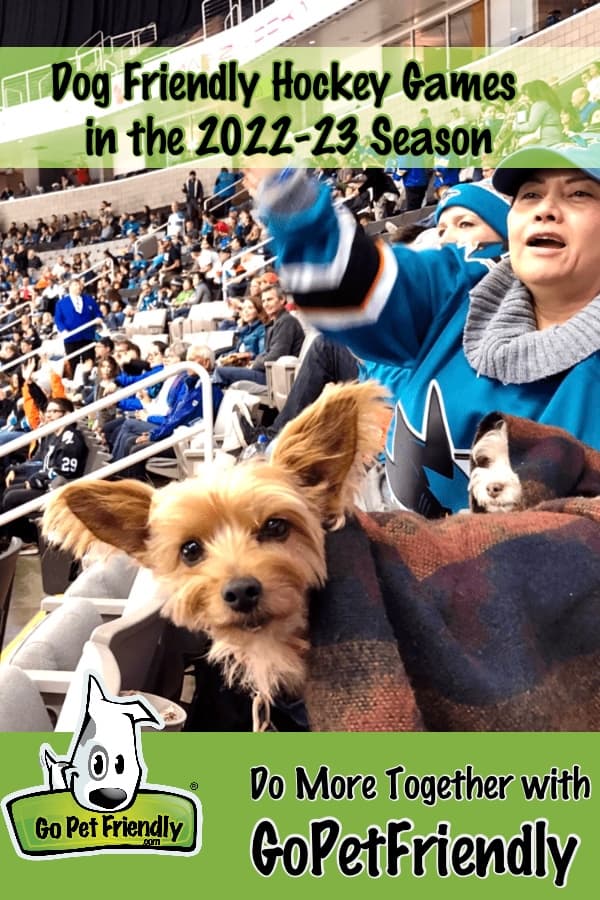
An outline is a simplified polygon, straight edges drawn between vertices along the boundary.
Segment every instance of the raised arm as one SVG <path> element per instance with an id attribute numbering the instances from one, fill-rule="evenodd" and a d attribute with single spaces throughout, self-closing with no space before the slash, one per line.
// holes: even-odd
<path id="1" fill-rule="evenodd" d="M 433 251 L 416 252 L 403 245 L 390 245 L 381 240 L 374 241 L 364 233 L 351 214 L 342 207 L 334 208 L 328 189 L 299 170 L 287 170 L 264 177 L 253 170 L 248 180 L 249 189 L 255 189 L 259 216 L 265 222 L 272 237 L 282 283 L 315 326 L 349 346 L 361 357 L 382 362 L 405 365 L 416 359 L 435 319 L 455 304 L 464 303 L 468 290 L 486 271 L 478 262 L 473 268 L 465 264 L 464 253 L 451 247 Z"/>

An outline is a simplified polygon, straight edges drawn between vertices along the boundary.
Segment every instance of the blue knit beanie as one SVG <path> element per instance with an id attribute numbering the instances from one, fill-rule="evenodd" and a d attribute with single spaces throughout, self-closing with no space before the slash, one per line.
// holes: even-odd
<path id="1" fill-rule="evenodd" d="M 435 213 L 435 219 L 436 225 L 442 213 L 448 208 L 455 206 L 463 207 L 475 213 L 498 233 L 504 241 L 508 239 L 507 218 L 510 207 L 509 203 L 491 187 L 477 183 L 456 184 L 450 188 L 438 204 Z"/>

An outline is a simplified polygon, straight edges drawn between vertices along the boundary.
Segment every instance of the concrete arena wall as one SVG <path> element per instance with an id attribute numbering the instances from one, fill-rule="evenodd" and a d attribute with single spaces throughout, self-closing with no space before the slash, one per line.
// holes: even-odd
<path id="1" fill-rule="evenodd" d="M 113 211 L 118 215 L 124 212 L 139 212 L 146 203 L 151 209 L 164 206 L 175 200 L 182 202 L 184 198 L 181 188 L 189 172 L 194 169 L 202 182 L 206 197 L 212 193 L 218 170 L 213 168 L 204 169 L 190 164 L 150 172 L 124 179 L 61 191 L 55 191 L 30 197 L 0 202 L 0 229 L 6 231 L 13 221 L 20 225 L 25 222 L 32 225 L 40 217 L 47 221 L 53 213 L 60 217 L 64 214 L 71 216 L 74 211 L 81 212 L 84 208 L 93 217 L 98 211 L 102 200 L 111 200 Z"/>
<path id="2" fill-rule="evenodd" d="M 543 29 L 527 39 L 525 46 L 543 47 L 544 46 L 566 48 L 573 48 L 573 54 L 569 58 L 577 68 L 578 62 L 577 49 L 592 47 L 598 47 L 600 43 L 600 8 L 593 7 L 588 10 L 580 12 L 549 28 Z M 565 4 L 569 7 L 573 4 Z"/>

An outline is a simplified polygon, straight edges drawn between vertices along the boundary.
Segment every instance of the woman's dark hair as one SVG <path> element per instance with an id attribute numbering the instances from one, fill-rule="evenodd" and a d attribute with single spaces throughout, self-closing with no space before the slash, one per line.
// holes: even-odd
<path id="1" fill-rule="evenodd" d="M 269 318 L 263 307 L 263 304 L 261 296 L 247 294 L 243 298 L 243 302 L 247 301 L 252 303 L 256 310 L 258 317 L 262 324 L 266 324 Z"/>
<path id="2" fill-rule="evenodd" d="M 155 340 L 150 343 L 157 348 L 161 355 L 165 355 L 164 354 L 168 346 L 166 342 L 159 340 Z"/>
<path id="3" fill-rule="evenodd" d="M 109 376 L 109 378 L 114 379 L 120 372 L 120 368 L 115 358 L 111 354 L 101 360 L 98 364 L 98 373 L 101 366 L 108 364 L 110 365 L 111 369 Z"/>
<path id="4" fill-rule="evenodd" d="M 544 81 L 539 79 L 528 82 L 523 85 L 522 90 L 529 98 L 532 102 L 543 101 L 547 102 L 550 106 L 560 112 L 562 106 L 561 102 L 554 89 Z"/>

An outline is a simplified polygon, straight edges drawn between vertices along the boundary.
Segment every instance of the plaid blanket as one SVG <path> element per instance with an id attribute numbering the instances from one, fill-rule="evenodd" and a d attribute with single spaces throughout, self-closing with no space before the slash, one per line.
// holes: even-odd
<path id="1" fill-rule="evenodd" d="M 600 730 L 600 498 L 600 454 L 580 444 L 563 431 L 507 416 L 511 462 L 521 479 L 529 509 L 507 514 L 459 515 L 435 522 L 407 512 L 357 514 L 344 528 L 327 536 L 328 584 L 311 602 L 311 648 L 306 702 L 312 730 L 383 731 L 430 730 L 487 731 Z"/>

